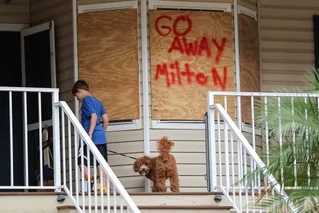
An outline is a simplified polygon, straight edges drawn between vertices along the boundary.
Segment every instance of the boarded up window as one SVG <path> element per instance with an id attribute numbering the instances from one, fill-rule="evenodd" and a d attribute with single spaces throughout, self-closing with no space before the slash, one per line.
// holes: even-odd
<path id="1" fill-rule="evenodd" d="M 239 35 L 240 57 L 240 70 L 241 92 L 260 92 L 260 73 L 259 50 L 258 23 L 255 19 L 254 19 L 245 15 L 239 15 Z M 251 123 L 251 97 L 242 97 L 242 121 L 246 123 Z"/>
<path id="2" fill-rule="evenodd" d="M 140 118 L 139 101 L 139 85 L 138 62 L 137 10 L 123 10 L 107 11 L 78 14 L 78 33 L 79 55 L 79 79 L 87 80 L 92 94 L 102 101 L 111 120 L 131 120 Z"/>
<path id="3" fill-rule="evenodd" d="M 152 119 L 169 120 L 202 120 L 204 115 L 207 110 L 207 91 L 234 91 L 233 35 L 232 28 L 232 13 L 219 12 L 181 11 L 151 10 L 149 13 L 150 21 L 150 42 L 151 64 L 152 114 Z M 229 109 L 234 110 L 234 101 L 228 101 Z M 217 102 L 224 102 L 222 98 Z"/>

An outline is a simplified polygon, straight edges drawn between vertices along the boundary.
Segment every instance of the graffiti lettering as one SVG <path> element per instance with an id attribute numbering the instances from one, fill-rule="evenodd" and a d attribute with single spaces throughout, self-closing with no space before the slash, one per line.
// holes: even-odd
<path id="1" fill-rule="evenodd" d="M 167 36 L 171 33 L 173 28 L 173 31 L 176 36 L 185 36 L 191 31 L 192 27 L 192 22 L 188 15 L 184 15 L 179 16 L 174 20 L 172 28 L 169 26 L 165 25 L 158 26 L 161 24 L 159 23 L 162 19 L 166 19 L 170 21 L 172 20 L 172 17 L 165 15 L 161 16 L 159 16 L 155 21 L 155 27 L 158 34 L 162 36 Z M 179 22 L 187 22 L 187 28 L 183 30 L 185 31 L 179 32 L 177 31 Z M 164 32 L 163 32 L 159 29 L 163 29 L 166 31 Z"/>
<path id="2" fill-rule="evenodd" d="M 195 73 L 193 70 L 192 72 L 188 63 L 184 63 L 184 70 L 186 71 L 181 71 L 180 66 L 178 61 L 169 65 L 170 69 L 169 71 L 167 64 L 166 63 L 162 64 L 158 64 L 156 68 L 155 80 L 159 80 L 161 75 L 165 77 L 166 85 L 168 87 L 175 84 L 179 85 L 183 85 L 183 80 L 185 80 L 186 78 L 187 84 L 193 84 L 193 80 L 195 79 L 196 83 L 202 86 L 206 86 L 208 84 L 209 76 L 201 72 Z M 221 77 L 217 70 L 217 68 L 212 68 L 211 73 L 212 81 L 215 86 L 219 86 L 223 92 L 226 88 L 227 82 L 227 67 L 223 67 L 223 76 Z"/>
<path id="3" fill-rule="evenodd" d="M 168 49 L 169 54 L 176 52 L 182 55 L 193 57 L 202 56 L 211 57 L 215 65 L 220 63 L 228 40 L 223 36 L 221 40 L 216 38 L 209 38 L 205 36 L 198 37 L 194 42 L 194 37 L 187 38 L 192 28 L 192 21 L 188 15 L 181 15 L 175 18 L 167 15 L 161 15 L 155 21 L 155 27 L 156 31 L 160 36 L 165 37 L 171 35 L 173 39 Z M 166 87 L 170 87 L 173 85 L 177 85 L 181 86 L 184 84 L 197 84 L 203 86 L 208 85 L 211 78 L 212 84 L 218 87 L 222 90 L 226 90 L 227 84 L 227 66 L 224 67 L 221 76 L 216 67 L 213 66 L 210 73 L 197 72 L 191 68 L 190 63 L 184 63 L 181 69 L 179 60 L 172 63 L 157 64 L 156 69 L 155 80 L 165 77 Z"/>
<path id="4" fill-rule="evenodd" d="M 212 56 L 212 52 L 210 48 L 209 49 L 209 44 L 208 39 L 204 36 L 200 39 L 197 40 L 193 42 L 189 42 L 185 37 L 180 38 L 176 36 L 168 50 L 169 53 L 172 53 L 173 51 L 177 51 L 181 54 L 184 54 L 188 56 L 198 56 L 207 55 L 205 56 L 210 57 Z M 221 43 L 217 43 L 219 42 L 214 38 L 212 40 L 212 45 L 216 47 L 217 51 L 216 55 L 214 58 L 215 63 L 218 64 L 220 63 L 220 60 L 225 48 L 227 42 L 227 38 L 222 38 L 222 39 Z"/>

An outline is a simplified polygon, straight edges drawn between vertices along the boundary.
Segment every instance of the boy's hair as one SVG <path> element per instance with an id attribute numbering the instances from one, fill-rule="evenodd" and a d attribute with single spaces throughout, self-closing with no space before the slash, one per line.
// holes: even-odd
<path id="1" fill-rule="evenodd" d="M 75 95 L 78 91 L 78 89 L 81 89 L 89 91 L 89 87 L 87 83 L 83 80 L 79 80 L 75 82 L 72 89 L 72 94 Z"/>

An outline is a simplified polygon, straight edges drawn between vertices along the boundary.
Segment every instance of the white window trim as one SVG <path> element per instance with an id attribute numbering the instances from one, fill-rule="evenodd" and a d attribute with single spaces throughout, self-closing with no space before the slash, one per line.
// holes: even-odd
<path id="1" fill-rule="evenodd" d="M 104 11 L 109 10 L 133 9 L 138 9 L 138 4 L 137 0 L 133 1 L 116 2 L 108 3 L 101 3 L 97 4 L 79 5 L 78 8 L 78 14 L 92 12 Z M 109 123 L 108 127 L 106 131 L 107 132 L 121 131 L 132 130 L 138 130 L 142 129 L 142 125 L 141 116 L 142 112 L 141 107 L 141 100 L 139 99 L 140 118 L 130 121 L 125 122 L 121 122 Z M 137 37 L 139 38 L 140 34 L 139 23 L 137 23 L 138 35 Z M 139 66 L 138 70 L 139 74 L 139 78 L 137 79 L 140 79 L 140 63 Z M 140 40 L 138 39 L 138 47 L 141 47 Z M 140 81 L 139 83 L 139 95 L 141 91 L 140 85 Z M 138 53 L 139 57 L 138 59 L 140 60 L 140 53 Z"/>
<path id="2" fill-rule="evenodd" d="M 199 2 L 193 2 L 175 1 L 171 1 L 153 0 L 149 0 L 149 9 L 171 8 L 174 9 L 187 9 L 206 10 L 215 10 L 227 12 L 231 12 L 231 4 L 229 3 L 219 3 Z"/>
<path id="3" fill-rule="evenodd" d="M 257 20 L 257 12 L 255 11 L 240 5 L 238 5 L 238 14 L 242 14 L 252 18 L 256 20 Z"/>
<path id="4" fill-rule="evenodd" d="M 186 121 L 188 120 L 182 121 L 170 121 L 156 120 L 152 120 L 152 128 L 157 129 L 188 129 L 197 130 L 201 130 L 205 129 L 205 125 L 204 121 Z"/>
<path id="5" fill-rule="evenodd" d="M 103 3 L 98 4 L 80 5 L 78 7 L 78 11 L 79 15 L 81 13 L 93 12 L 109 10 L 113 10 L 128 9 L 132 9 L 132 8 L 136 9 L 138 6 L 138 5 L 137 1 L 123 1 L 125 2 L 121 2 Z"/>
<path id="6" fill-rule="evenodd" d="M 149 9 L 153 9 L 168 8 L 176 9 L 205 10 L 231 12 L 232 7 L 231 3 L 217 3 L 199 2 L 195 2 L 173 1 L 151 0 L 149 0 Z M 152 120 L 152 127 L 150 128 L 159 129 L 184 129 L 201 130 L 205 129 L 205 123 L 200 121 L 187 121 L 189 120 L 181 121 L 174 121 Z M 204 120 L 204 116 L 203 114 L 203 118 Z"/>
<path id="7" fill-rule="evenodd" d="M 39 126 L 39 122 L 36 123 L 28 124 L 28 131 L 38 130 L 40 125 Z M 42 129 L 45 125 L 49 126 L 52 126 L 52 119 L 48 119 L 50 120 L 42 121 L 41 123 Z"/>

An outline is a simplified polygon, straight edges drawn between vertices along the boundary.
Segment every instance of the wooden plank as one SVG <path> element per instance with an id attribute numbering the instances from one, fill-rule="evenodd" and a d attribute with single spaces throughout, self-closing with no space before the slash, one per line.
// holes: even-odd
<path id="1" fill-rule="evenodd" d="M 234 91 L 233 35 L 232 28 L 232 13 L 222 12 L 179 11 L 149 10 L 150 24 L 150 42 L 152 89 L 152 119 L 179 120 L 202 120 L 204 115 L 207 110 L 207 91 L 222 91 L 220 90 Z M 234 107 L 234 103 L 231 102 L 227 104 Z M 232 116 L 235 112 L 229 112 Z"/>
<path id="2" fill-rule="evenodd" d="M 239 27 L 240 61 L 240 73 L 241 91 L 246 92 L 260 92 L 261 87 L 260 84 L 260 79 L 259 46 L 258 23 L 256 20 L 249 17 L 245 15 L 239 15 Z M 242 121 L 246 123 L 251 123 L 251 104 L 256 104 L 251 102 L 250 97 L 244 97 L 241 99 L 242 111 Z"/>
<path id="3" fill-rule="evenodd" d="M 302 27 L 310 29 L 314 28 L 313 27 L 313 25 L 312 20 L 281 20 L 267 19 L 263 19 L 260 23 L 261 27 L 270 27 L 268 26 L 277 27 L 289 27 L 293 28 L 296 27 L 298 28 Z"/>
<path id="4" fill-rule="evenodd" d="M 261 36 L 262 40 L 263 38 L 282 39 L 296 39 L 300 38 L 307 39 L 313 39 L 313 32 L 309 31 L 291 31 L 277 30 L 261 29 L 260 34 L 261 32 Z"/>
<path id="5" fill-rule="evenodd" d="M 177 166 L 179 175 L 185 176 L 188 175 L 192 176 L 197 175 L 202 175 L 206 173 L 206 165 L 202 164 L 200 165 L 178 164 Z M 139 174 L 134 172 L 133 169 L 133 165 L 126 165 L 124 166 L 116 166 L 112 167 L 112 169 L 118 178 L 119 177 L 138 176 L 139 176 Z"/>
<path id="6" fill-rule="evenodd" d="M 303 72 L 308 70 L 312 70 L 312 69 L 314 66 L 315 65 L 311 63 L 307 64 L 299 64 L 281 63 L 273 63 L 267 62 L 262 64 L 263 70 L 271 70 L 286 71 L 290 70 L 291 71 L 299 71 Z"/>
<path id="7" fill-rule="evenodd" d="M 279 17 L 283 19 L 300 20 L 300 19 L 307 20 L 311 20 L 312 14 L 313 13 L 309 13 L 309 10 L 302 10 L 297 8 L 295 9 L 289 9 L 272 7 L 272 8 L 263 7 L 263 5 L 261 5 L 261 7 L 260 14 L 261 18 L 267 17 L 275 17 L 279 20 L 278 16 Z"/>
<path id="8" fill-rule="evenodd" d="M 296 80 L 297 79 L 301 81 L 307 81 L 306 72 L 286 72 L 266 71 L 268 72 L 264 72 L 262 76 L 262 79 L 266 81 L 280 81 L 295 82 Z"/>
<path id="9" fill-rule="evenodd" d="M 171 140 L 175 141 L 176 140 L 200 140 L 204 141 L 205 139 L 205 131 L 203 130 L 175 130 L 169 129 L 165 130 L 157 129 L 151 129 L 150 136 L 151 140 L 157 140 L 164 136 L 166 136 Z"/>
<path id="10" fill-rule="evenodd" d="M 138 49 L 137 28 L 137 10 L 134 9 L 130 10 L 122 10 L 106 11 L 91 13 L 78 14 L 78 30 L 79 52 L 79 78 L 87 81 L 90 86 L 90 90 L 92 94 L 100 99 L 105 107 L 111 120 L 128 120 L 140 118 L 139 99 Z"/>
<path id="11" fill-rule="evenodd" d="M 77 0 L 77 4 L 80 5 L 94 4 L 103 3 L 117 2 L 126 1 L 130 1 L 128 0 Z"/>
<path id="12" fill-rule="evenodd" d="M 265 51 L 261 53 L 261 58 L 265 60 L 273 60 L 277 59 L 284 60 L 310 60 L 314 61 L 314 56 L 313 52 L 309 53 L 297 53 L 281 52 Z"/>
<path id="13" fill-rule="evenodd" d="M 319 2 L 316 0 L 298 1 L 300 0 L 282 0 L 278 1 L 274 0 L 260 0 L 260 4 L 262 5 L 266 5 L 283 6 L 288 6 L 286 5 L 294 6 L 298 6 L 313 5 L 315 7 L 319 7 Z"/>
<path id="14" fill-rule="evenodd" d="M 131 131 L 124 131 L 126 132 L 121 131 L 111 132 L 107 132 L 107 136 L 108 142 L 126 142 L 135 141 L 139 141 L 143 140 L 143 131 L 139 130 L 135 130 Z"/>
<path id="15" fill-rule="evenodd" d="M 176 141 L 174 146 L 172 150 L 172 152 L 205 152 L 205 142 L 203 141 Z M 157 141 L 151 141 L 151 151 L 153 152 L 157 152 Z"/>
<path id="16" fill-rule="evenodd" d="M 108 150 L 109 150 L 124 154 L 133 153 L 137 152 L 142 153 L 144 152 L 144 145 L 143 141 L 138 141 L 136 142 L 118 142 L 112 143 L 108 142 Z"/>

